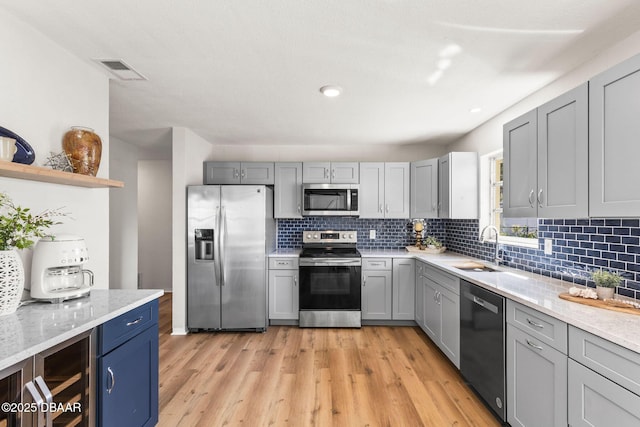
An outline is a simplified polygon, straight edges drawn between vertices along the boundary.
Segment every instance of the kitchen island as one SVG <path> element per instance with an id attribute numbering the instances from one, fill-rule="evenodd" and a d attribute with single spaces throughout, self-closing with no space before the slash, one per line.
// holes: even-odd
<path id="1" fill-rule="evenodd" d="M 54 420 L 57 424 L 76 425 L 154 425 L 158 418 L 158 299 L 165 292 L 161 290 L 92 290 L 89 296 L 57 304 L 45 303 L 30 303 L 19 308 L 15 313 L 0 317 L 0 382 L 4 390 L 3 411 L 0 415 L 0 424 L 19 425 L 24 421 L 29 425 L 39 425 Z"/>

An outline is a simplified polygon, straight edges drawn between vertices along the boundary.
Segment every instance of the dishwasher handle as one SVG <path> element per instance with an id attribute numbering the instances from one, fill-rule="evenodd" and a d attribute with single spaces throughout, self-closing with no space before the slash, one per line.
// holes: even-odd
<path id="1" fill-rule="evenodd" d="M 498 314 L 499 310 L 498 306 L 495 305 L 472 294 L 471 292 L 465 291 L 464 293 L 463 291 L 463 296 L 471 301 L 475 304 L 481 307 L 494 313 L 494 314 Z"/>

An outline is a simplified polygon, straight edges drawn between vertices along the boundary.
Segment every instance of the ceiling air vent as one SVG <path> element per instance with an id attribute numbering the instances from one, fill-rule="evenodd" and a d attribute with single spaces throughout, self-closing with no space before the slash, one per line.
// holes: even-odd
<path id="1" fill-rule="evenodd" d="M 101 64 L 120 80 L 146 80 L 148 79 L 135 70 L 123 61 L 119 59 L 96 59 L 97 62 Z"/>

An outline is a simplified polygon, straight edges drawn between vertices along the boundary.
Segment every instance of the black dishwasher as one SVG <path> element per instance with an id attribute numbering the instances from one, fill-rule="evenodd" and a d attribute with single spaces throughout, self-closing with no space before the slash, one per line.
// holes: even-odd
<path id="1" fill-rule="evenodd" d="M 504 297 L 461 279 L 460 286 L 461 295 L 460 304 L 460 371 L 466 382 L 480 396 L 500 420 L 506 422 L 505 387 L 505 319 L 504 310 L 505 302 Z"/>

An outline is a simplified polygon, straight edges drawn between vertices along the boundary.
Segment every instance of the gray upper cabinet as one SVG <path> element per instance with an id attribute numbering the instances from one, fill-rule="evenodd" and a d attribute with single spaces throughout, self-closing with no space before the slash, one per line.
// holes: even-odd
<path id="1" fill-rule="evenodd" d="M 224 162 L 208 161 L 204 163 L 204 184 L 213 184 L 217 185 L 238 184 L 274 185 L 274 162 Z"/>
<path id="2" fill-rule="evenodd" d="M 537 163 L 537 185 L 536 201 L 538 205 L 537 214 L 543 218 L 583 218 L 588 216 L 588 83 L 586 83 L 537 108 Z"/>
<path id="3" fill-rule="evenodd" d="M 302 218 L 301 209 L 302 185 L 302 162 L 276 162 L 275 167 L 274 202 L 274 218 Z"/>
<path id="4" fill-rule="evenodd" d="M 409 195 L 410 186 L 409 163 L 403 162 L 390 163 L 376 162 L 370 163 L 364 162 L 359 164 L 360 170 L 360 189 L 359 196 L 360 218 L 409 218 Z"/>
<path id="5" fill-rule="evenodd" d="M 589 113 L 589 215 L 595 217 L 611 216 L 616 217 L 640 216 L 640 177 L 637 161 L 640 156 L 640 145 L 637 140 L 640 133 L 640 78 L 640 54 L 602 73 L 590 80 L 589 93 L 590 108 Z"/>
<path id="6" fill-rule="evenodd" d="M 452 152 L 442 157 L 438 161 L 438 204 L 439 208 L 438 217 L 443 218 L 468 219 L 474 219 L 478 218 L 478 154 L 475 152 Z"/>
<path id="7" fill-rule="evenodd" d="M 503 128 L 503 154 L 504 160 L 503 195 L 503 216 L 507 218 L 514 217 L 535 217 L 537 213 L 537 206 L 535 202 L 537 183 L 537 110 L 533 110 L 505 124 Z"/>
<path id="8" fill-rule="evenodd" d="M 303 162 L 303 183 L 321 183 L 359 184 L 359 162 Z"/>
<path id="9" fill-rule="evenodd" d="M 385 192 L 385 197 L 384 210 L 385 218 L 399 218 L 397 219 L 409 218 L 410 202 L 410 170 L 409 163 L 405 162 L 395 162 L 393 163 L 385 163 L 385 182 L 384 186 Z"/>
<path id="10" fill-rule="evenodd" d="M 438 214 L 438 158 L 427 160 L 412 162 L 410 166 L 410 218 L 437 218 Z"/>
<path id="11" fill-rule="evenodd" d="M 385 167 L 383 162 L 362 162 L 360 165 L 360 177 L 359 204 L 360 218 L 384 218 L 385 190 Z"/>

